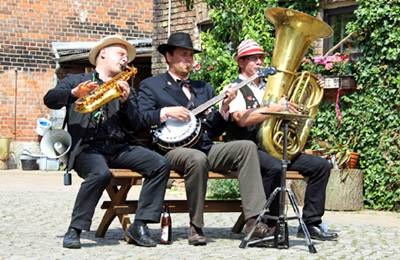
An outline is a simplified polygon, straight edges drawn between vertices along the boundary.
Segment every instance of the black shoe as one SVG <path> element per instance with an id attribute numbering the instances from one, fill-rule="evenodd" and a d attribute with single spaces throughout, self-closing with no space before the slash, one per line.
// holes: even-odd
<path id="1" fill-rule="evenodd" d="M 338 234 L 337 233 L 329 232 L 324 231 L 320 226 L 321 225 L 306 225 L 306 226 L 311 237 L 313 239 L 325 241 L 326 240 L 332 240 L 337 238 L 338 236 Z M 298 230 L 297 237 L 299 237 L 304 238 L 305 236 L 302 228 L 299 225 Z"/>
<path id="2" fill-rule="evenodd" d="M 127 229 L 126 234 L 126 236 L 133 240 L 134 243 L 140 246 L 149 247 L 154 247 L 157 245 L 156 242 L 151 239 L 148 228 L 146 224 L 138 224 L 134 223 Z"/>
<path id="3" fill-rule="evenodd" d="M 64 248 L 77 249 L 81 248 L 80 239 L 80 230 L 77 230 L 71 227 L 69 227 L 67 232 L 64 237 L 63 244 L 63 246 Z"/>

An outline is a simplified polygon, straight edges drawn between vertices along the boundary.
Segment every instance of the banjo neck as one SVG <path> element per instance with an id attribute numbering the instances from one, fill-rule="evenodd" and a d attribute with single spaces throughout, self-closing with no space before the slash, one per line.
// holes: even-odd
<path id="1" fill-rule="evenodd" d="M 156 129 L 153 133 L 156 142 L 161 150 L 167 151 L 181 147 L 190 147 L 197 143 L 201 135 L 202 131 L 202 126 L 201 121 L 196 118 L 196 116 L 226 97 L 226 91 L 219 95 L 214 97 L 191 111 L 191 119 L 185 123 L 174 118 L 168 118 L 164 125 Z M 264 71 L 260 71 L 256 74 L 244 81 L 238 83 L 233 86 L 234 89 L 238 89 L 244 86 L 258 77 L 264 77 L 270 74 L 275 74 L 277 70 L 275 67 L 268 67 L 266 68 L 262 67 L 261 69 L 265 69 Z"/>
<path id="2" fill-rule="evenodd" d="M 253 75 L 249 78 L 244 81 L 241 82 L 232 86 L 233 89 L 239 89 L 246 85 L 252 81 L 259 77 L 264 77 L 270 74 L 275 74 L 277 70 L 275 67 L 268 67 L 263 71 L 261 71 Z M 224 99 L 226 96 L 226 92 L 224 92 L 214 97 L 206 102 L 195 108 L 191 111 L 194 116 L 196 116 L 204 111 L 213 105 Z M 224 88 L 228 86 L 229 84 L 224 87 Z"/>

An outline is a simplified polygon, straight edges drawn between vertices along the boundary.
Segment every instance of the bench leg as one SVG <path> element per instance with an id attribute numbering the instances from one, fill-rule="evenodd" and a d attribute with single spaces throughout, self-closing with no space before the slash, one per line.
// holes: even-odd
<path id="1" fill-rule="evenodd" d="M 130 224 L 130 220 L 128 214 L 115 214 L 114 207 L 126 202 L 126 197 L 131 187 L 130 183 L 126 185 L 122 185 L 120 189 L 116 186 L 108 185 L 106 189 L 110 197 L 111 201 L 110 205 L 106 211 L 98 228 L 96 232 L 96 237 L 104 237 L 110 225 L 117 215 L 119 219 L 125 233 Z"/>
<path id="2" fill-rule="evenodd" d="M 241 215 L 240 215 L 232 229 L 232 232 L 237 233 L 241 233 L 242 230 L 245 224 L 245 218 L 243 213 L 242 211 Z"/>

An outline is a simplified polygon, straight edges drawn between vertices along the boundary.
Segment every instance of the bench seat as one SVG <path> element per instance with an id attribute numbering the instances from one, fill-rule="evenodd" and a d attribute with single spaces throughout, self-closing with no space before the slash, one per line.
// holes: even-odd
<path id="1" fill-rule="evenodd" d="M 112 176 L 109 184 L 106 189 L 107 192 L 111 200 L 102 202 L 101 208 L 106 210 L 106 211 L 96 232 L 96 237 L 104 237 L 110 225 L 116 216 L 118 217 L 124 231 L 125 232 L 131 223 L 128 214 L 135 214 L 137 207 L 137 200 L 126 200 L 128 192 L 133 185 L 142 185 L 142 176 L 140 173 L 125 169 L 111 169 Z M 206 200 L 204 212 L 242 212 L 242 208 L 241 200 Z M 169 207 L 171 213 L 188 213 L 187 200 L 180 200 L 165 200 L 164 203 L 168 203 Z M 237 172 L 232 172 L 222 173 L 210 171 L 209 174 L 209 179 L 232 179 L 237 178 Z M 240 233 L 244 225 L 244 216 L 243 212 L 239 217 L 232 229 L 233 232 Z M 302 175 L 295 171 L 287 171 L 286 179 L 299 180 L 304 178 Z M 169 179 L 183 179 L 182 175 L 175 171 L 171 170 Z"/>

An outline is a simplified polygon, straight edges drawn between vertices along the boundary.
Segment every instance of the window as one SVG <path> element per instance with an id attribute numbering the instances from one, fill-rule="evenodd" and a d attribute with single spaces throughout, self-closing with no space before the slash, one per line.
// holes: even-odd
<path id="1" fill-rule="evenodd" d="M 357 6 L 350 6 L 333 9 L 324 9 L 324 21 L 328 23 L 332 28 L 334 32 L 332 37 L 324 41 L 324 53 L 328 52 L 332 48 L 348 35 L 345 29 L 347 23 L 356 19 L 354 12 L 357 8 Z M 341 46 L 337 48 L 334 52 L 341 52 L 339 53 L 347 52 L 353 56 L 359 56 L 359 50 L 357 45 L 356 36 L 352 36 L 345 42 Z"/>

